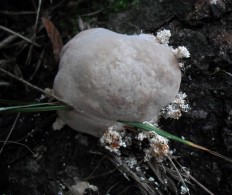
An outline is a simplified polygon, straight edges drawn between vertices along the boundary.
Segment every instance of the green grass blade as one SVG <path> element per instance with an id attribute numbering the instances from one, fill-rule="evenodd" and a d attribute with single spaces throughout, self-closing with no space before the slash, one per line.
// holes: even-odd
<path id="1" fill-rule="evenodd" d="M 35 103 L 33 104 L 24 105 L 14 106 L 0 107 L 0 112 L 4 111 L 15 110 L 13 109 L 28 108 L 34 107 L 45 106 L 50 105 L 50 103 Z"/>
<path id="2" fill-rule="evenodd" d="M 67 110 L 71 109 L 64 105 L 59 105 L 55 106 L 55 105 L 53 106 L 44 106 L 38 107 L 24 108 L 20 108 L 12 110 L 7 111 L 10 112 L 25 112 L 23 113 L 28 112 L 43 112 L 54 111 L 63 110 Z"/>
<path id="3" fill-rule="evenodd" d="M 65 105 L 61 105 L 54 103 L 34 103 L 36 104 L 32 104 L 26 105 L 16 106 L 0 107 L 0 112 L 15 112 L 13 113 L 22 112 L 38 112 L 49 111 L 66 110 L 71 109 Z"/>
<path id="4" fill-rule="evenodd" d="M 189 141 L 182 139 L 163 130 L 161 130 L 161 129 L 154 126 L 151 126 L 151 125 L 139 122 L 133 122 L 125 121 L 121 121 L 119 120 L 118 122 L 124 123 L 124 124 L 135 127 L 141 129 L 148 131 L 153 131 L 157 133 L 157 134 L 162 136 L 171 140 L 175 140 L 176 141 L 184 144 L 189 145 Z"/>
<path id="5" fill-rule="evenodd" d="M 218 153 L 208 149 L 204 147 L 189 141 L 178 137 L 165 131 L 161 129 L 145 123 L 137 122 L 133 122 L 118 120 L 118 122 L 124 123 L 124 124 L 141 129 L 148 131 L 152 131 L 158 134 L 159 135 L 169 139 L 172 140 L 179 142 L 192 147 L 203 150 L 211 154 L 221 158 L 228 161 L 232 163 L 232 159 L 229 158 Z"/>

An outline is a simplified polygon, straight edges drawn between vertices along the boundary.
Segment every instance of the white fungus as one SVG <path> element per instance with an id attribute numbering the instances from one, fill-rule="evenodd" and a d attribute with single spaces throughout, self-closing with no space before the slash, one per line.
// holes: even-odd
<path id="1" fill-rule="evenodd" d="M 98 192 L 98 190 L 97 186 L 92 185 L 85 181 L 80 181 L 78 182 L 74 185 L 70 186 L 69 189 L 71 193 L 71 194 L 80 195 L 84 195 L 86 190 L 86 189 L 90 189 L 95 192 Z"/>
<path id="2" fill-rule="evenodd" d="M 107 131 L 105 131 L 105 132 L 101 138 L 100 140 L 101 144 L 105 146 L 105 149 L 109 150 L 110 152 L 114 152 L 119 155 L 120 155 L 120 147 L 126 147 L 126 143 L 122 141 L 122 137 L 119 132 L 113 130 L 113 127 L 109 127 Z"/>
<path id="3" fill-rule="evenodd" d="M 190 54 L 188 50 L 185 46 L 180 46 L 177 48 L 172 50 L 174 55 L 178 58 L 177 59 L 189 58 L 190 56 Z"/>
<path id="4" fill-rule="evenodd" d="M 149 161 L 153 156 L 158 162 L 162 162 L 164 158 L 169 152 L 169 150 L 168 139 L 165 138 L 161 136 L 154 132 L 148 131 L 143 131 L 138 133 L 137 139 L 140 141 L 142 141 L 146 138 L 149 143 L 149 145 L 150 147 L 144 149 L 144 154 L 145 152 L 144 158 L 144 162 Z"/>
<path id="5" fill-rule="evenodd" d="M 65 124 L 61 119 L 57 117 L 55 121 L 52 126 L 53 130 L 58 130 L 62 129 Z"/>
<path id="6" fill-rule="evenodd" d="M 183 195 L 189 192 L 189 189 L 187 187 L 181 186 L 181 190 L 180 194 L 184 194 Z"/>
<path id="7" fill-rule="evenodd" d="M 137 137 L 138 140 L 141 141 L 143 141 L 146 137 L 147 139 L 147 133 L 146 133 L 142 131 L 142 132 L 139 133 Z"/>
<path id="8" fill-rule="evenodd" d="M 141 167 L 137 166 L 136 169 L 137 172 L 141 172 L 141 170 L 142 172 Z"/>
<path id="9" fill-rule="evenodd" d="M 162 30 L 158 32 L 157 33 L 156 39 L 162 44 L 167 45 L 168 45 L 169 41 L 170 36 L 171 38 L 171 34 L 170 30 L 169 30 L 163 29 L 165 30 Z"/>
<path id="10" fill-rule="evenodd" d="M 156 122 L 159 111 L 165 106 L 172 101 L 178 92 L 181 79 L 181 72 L 179 67 L 177 58 L 173 55 L 171 48 L 159 43 L 158 40 L 164 44 L 168 43 L 169 31 L 165 31 L 158 33 L 156 39 L 151 34 L 129 35 L 119 34 L 103 28 L 95 28 L 83 31 L 77 35 L 65 45 L 61 52 L 59 70 L 54 82 L 54 91 L 55 95 L 75 106 L 78 110 L 66 111 L 58 111 L 59 118 L 74 129 L 96 136 L 101 137 L 106 129 L 114 124 L 116 120 L 137 121 L 148 121 L 153 120 Z"/>
<path id="11" fill-rule="evenodd" d="M 209 0 L 209 3 L 212 4 L 217 4 L 218 2 L 218 0 Z"/>
<path id="12" fill-rule="evenodd" d="M 188 104 L 185 99 L 188 96 L 184 93 L 179 92 L 177 95 L 171 103 L 167 106 L 161 110 L 161 115 L 165 117 L 165 118 L 169 118 L 178 119 L 182 116 L 182 112 L 188 112 L 190 108 Z"/>
<path id="13" fill-rule="evenodd" d="M 153 177 L 149 177 L 148 180 L 148 181 L 153 182 L 155 181 Z"/>
<path id="14" fill-rule="evenodd" d="M 125 163 L 127 164 L 130 169 L 133 169 L 137 164 L 138 163 L 136 158 L 134 157 L 129 157 L 125 159 L 124 162 Z"/>

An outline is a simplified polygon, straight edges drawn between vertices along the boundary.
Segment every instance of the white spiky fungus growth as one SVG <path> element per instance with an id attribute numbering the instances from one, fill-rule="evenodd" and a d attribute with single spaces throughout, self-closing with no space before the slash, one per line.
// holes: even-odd
<path id="1" fill-rule="evenodd" d="M 152 177 L 149 177 L 148 180 L 150 182 L 154 182 L 156 180 Z"/>
<path id="2" fill-rule="evenodd" d="M 158 32 L 157 33 L 156 40 L 162 44 L 164 45 L 168 45 L 169 41 L 170 36 L 171 38 L 171 34 L 170 30 L 169 30 L 163 29 L 165 30 L 162 30 Z"/>
<path id="3" fill-rule="evenodd" d="M 216 5 L 218 2 L 218 0 L 209 0 L 209 2 L 211 5 L 214 4 Z"/>
<path id="4" fill-rule="evenodd" d="M 179 62 L 178 64 L 182 71 L 184 68 L 184 63 L 183 62 Z"/>
<path id="5" fill-rule="evenodd" d="M 189 58 L 190 57 L 190 53 L 186 47 L 184 46 L 180 46 L 177 48 L 172 50 L 173 54 L 177 57 L 177 59 Z"/>
<path id="6" fill-rule="evenodd" d="M 158 162 L 162 162 L 164 158 L 169 152 L 169 150 L 168 139 L 165 138 L 159 135 L 154 132 L 148 131 L 150 132 L 140 132 L 138 137 L 139 139 L 139 136 L 143 135 L 143 138 L 145 138 L 148 140 L 149 144 L 150 147 L 145 149 L 144 150 L 145 154 L 144 159 L 145 162 L 150 160 L 153 156 L 157 161 Z"/>
<path id="7" fill-rule="evenodd" d="M 87 194 L 84 192 L 88 189 L 90 189 L 94 192 L 98 192 L 98 190 L 97 186 L 92 185 L 85 181 L 78 181 L 76 184 L 69 187 L 70 193 L 71 194 L 80 195 Z"/>
<path id="8" fill-rule="evenodd" d="M 138 163 L 136 158 L 132 156 L 131 158 L 131 156 L 127 158 L 124 160 L 124 163 L 126 163 L 130 169 L 133 169 Z"/>
<path id="9" fill-rule="evenodd" d="M 105 132 L 101 138 L 100 141 L 103 146 L 104 144 L 105 149 L 109 150 L 110 152 L 114 152 L 118 154 L 119 156 L 120 154 L 120 150 L 119 152 L 120 147 L 126 147 L 126 143 L 122 141 L 122 137 L 118 131 L 114 131 L 113 128 L 114 127 L 109 127 L 107 131 L 105 131 Z"/>
<path id="10" fill-rule="evenodd" d="M 141 131 L 139 132 L 134 132 L 136 140 L 134 140 L 134 143 L 137 142 L 137 144 L 142 145 L 142 143 L 144 143 L 148 142 L 149 145 L 143 149 L 144 153 L 145 153 L 144 160 L 145 162 L 150 160 L 153 156 L 160 163 L 169 152 L 168 139 L 165 138 L 159 135 L 154 132 L 146 131 Z M 128 140 L 127 138 L 130 137 L 130 136 L 126 130 L 116 131 L 111 127 L 104 133 L 100 140 L 101 143 L 105 148 L 106 149 L 119 155 L 121 155 L 120 148 L 122 147 L 126 148 L 126 147 L 130 146 L 131 143 L 127 144 Z M 136 159 L 134 157 L 130 157 L 125 160 L 125 163 L 127 163 L 129 167 L 133 167 L 136 163 Z"/>
<path id="11" fill-rule="evenodd" d="M 178 64 L 182 71 L 183 69 L 184 71 L 184 63 L 180 60 L 184 58 L 188 58 L 190 57 L 190 53 L 186 47 L 184 46 L 179 46 L 178 48 L 174 49 L 173 50 L 172 46 L 168 46 L 170 37 L 171 37 L 171 33 L 170 30 L 169 30 L 163 29 L 165 30 L 162 30 L 158 32 L 157 31 L 157 36 L 155 38 L 159 43 L 167 46 L 172 49 L 172 51 L 173 53 L 180 62 Z"/>
<path id="12" fill-rule="evenodd" d="M 181 186 L 181 190 L 180 194 L 183 195 L 187 193 L 189 193 L 189 189 L 187 187 L 183 186 Z"/>
<path id="13" fill-rule="evenodd" d="M 163 116 L 165 118 L 169 118 L 178 119 L 182 116 L 182 112 L 188 112 L 190 108 L 188 104 L 185 99 L 188 96 L 184 93 L 182 93 L 180 92 L 174 99 L 171 104 L 170 104 L 161 110 L 161 116 Z"/>
<path id="14" fill-rule="evenodd" d="M 137 137 L 138 140 L 141 141 L 142 141 L 147 138 L 147 134 L 144 132 L 140 132 Z"/>

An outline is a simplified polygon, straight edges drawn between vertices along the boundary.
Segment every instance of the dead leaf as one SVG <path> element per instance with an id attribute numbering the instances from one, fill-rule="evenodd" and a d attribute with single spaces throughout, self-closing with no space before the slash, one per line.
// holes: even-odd
<path id="1" fill-rule="evenodd" d="M 42 17 L 42 22 L 45 28 L 49 38 L 52 44 L 54 55 L 56 62 L 59 62 L 60 53 L 63 46 L 63 43 L 59 32 L 52 22 L 48 18 L 44 17 Z"/>

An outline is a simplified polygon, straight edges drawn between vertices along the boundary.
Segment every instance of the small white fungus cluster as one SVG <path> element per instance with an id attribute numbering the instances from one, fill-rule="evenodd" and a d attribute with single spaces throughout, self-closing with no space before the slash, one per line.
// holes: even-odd
<path id="1" fill-rule="evenodd" d="M 100 140 L 101 144 L 108 150 L 117 154 L 117 155 L 121 155 L 120 148 L 125 147 L 123 148 L 129 147 L 133 144 L 139 145 L 142 146 L 145 142 L 146 144 L 145 145 L 149 144 L 143 148 L 141 148 L 144 152 L 145 154 L 143 158 L 144 158 L 144 162 L 149 161 L 153 156 L 160 163 L 169 152 L 169 150 L 168 139 L 165 138 L 159 135 L 154 132 L 148 131 L 144 131 L 134 132 L 132 135 L 136 138 L 134 139 L 132 144 L 131 135 L 127 130 L 116 131 L 112 129 L 114 127 L 110 127 L 103 135 Z M 132 168 L 137 164 L 137 160 L 133 157 L 131 157 L 126 160 L 126 162 L 130 168 Z M 153 124 L 148 123 L 151 125 Z M 129 137 L 130 139 L 127 138 Z"/>
<path id="2" fill-rule="evenodd" d="M 109 127 L 108 129 L 103 135 L 100 140 L 101 144 L 105 146 L 105 148 L 111 152 L 114 152 L 118 154 L 119 156 L 120 154 L 120 150 L 119 152 L 120 147 L 126 147 L 126 144 L 127 143 L 123 142 L 121 134 L 117 131 L 115 131 L 114 132 L 113 127 Z"/>
<path id="3" fill-rule="evenodd" d="M 144 150 L 145 154 L 144 159 L 145 162 L 150 160 L 153 156 L 157 161 L 158 162 L 162 162 L 164 157 L 167 156 L 167 155 L 169 151 L 168 139 L 165 138 L 159 135 L 154 132 L 148 131 L 150 132 L 140 132 L 137 139 L 141 141 L 144 139 L 147 139 L 149 142 L 150 147 L 145 149 Z"/>
<path id="4" fill-rule="evenodd" d="M 189 189 L 187 187 L 181 186 L 181 190 L 180 194 L 183 195 L 187 193 L 189 193 Z"/>
<path id="5" fill-rule="evenodd" d="M 129 157 L 125 159 L 124 162 L 125 163 L 127 164 L 130 169 L 132 169 L 136 166 L 137 166 L 138 163 L 136 158 L 134 157 Z"/>
<path id="6" fill-rule="evenodd" d="M 171 36 L 171 34 L 170 30 L 163 29 L 165 30 L 162 30 L 158 32 L 157 31 L 157 36 L 155 38 L 159 43 L 167 46 L 171 48 L 173 53 L 179 61 L 179 63 L 178 64 L 181 69 L 184 70 L 184 64 L 181 60 L 184 58 L 188 58 L 190 57 L 190 53 L 186 47 L 184 46 L 180 46 L 175 49 L 172 48 L 172 46 L 168 46 L 169 40 Z"/>
<path id="7" fill-rule="evenodd" d="M 211 5 L 214 4 L 216 5 L 218 2 L 218 0 L 209 0 L 209 2 Z"/>
<path id="8" fill-rule="evenodd" d="M 158 40 L 161 44 L 166 45 L 168 45 L 169 41 L 170 36 L 171 38 L 171 34 L 170 30 L 163 29 L 165 30 L 162 30 L 158 32 L 157 33 L 156 40 Z"/>
<path id="9" fill-rule="evenodd" d="M 171 104 L 170 104 L 166 107 L 161 110 L 161 115 L 165 117 L 165 118 L 169 118 L 178 119 L 182 116 L 182 112 L 188 112 L 188 111 L 190 108 L 185 99 L 188 96 L 184 93 L 179 93 L 172 102 Z"/>
<path id="10" fill-rule="evenodd" d="M 55 121 L 52 126 L 53 130 L 61 130 L 65 124 L 61 119 L 57 117 Z"/>
<path id="11" fill-rule="evenodd" d="M 92 185 L 85 181 L 77 181 L 77 183 L 76 184 L 69 187 L 70 193 L 71 194 L 82 195 L 87 194 L 84 192 L 88 189 L 90 189 L 94 192 L 98 192 L 98 190 L 97 186 Z"/>
<path id="12" fill-rule="evenodd" d="M 177 48 L 172 50 L 173 54 L 175 55 L 177 59 L 189 58 L 190 57 L 190 53 L 186 47 L 184 46 L 180 46 Z"/>

